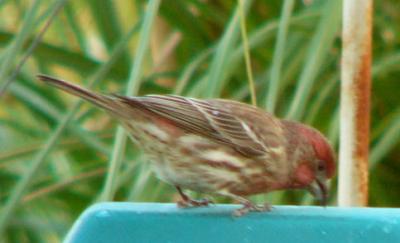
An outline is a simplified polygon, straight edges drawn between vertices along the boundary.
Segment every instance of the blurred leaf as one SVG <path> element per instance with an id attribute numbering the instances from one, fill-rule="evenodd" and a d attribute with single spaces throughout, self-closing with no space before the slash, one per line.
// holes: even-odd
<path id="1" fill-rule="evenodd" d="M 278 91 L 279 84 L 281 75 L 281 69 L 283 62 L 285 47 L 287 36 L 287 32 L 288 30 L 290 17 L 295 4 L 294 0 L 285 0 L 283 4 L 282 10 L 281 17 L 279 24 L 278 32 L 276 40 L 274 55 L 272 60 L 271 71 L 271 76 L 269 84 L 268 93 L 267 98 L 266 96 L 265 106 L 269 112 L 274 113 L 275 108 L 277 99 Z"/>
<path id="2" fill-rule="evenodd" d="M 29 10 L 25 15 L 20 31 L 18 33 L 13 39 L 8 46 L 7 50 L 4 54 L 5 56 L 1 58 L 0 73 L 0 80 L 6 80 L 7 75 L 8 75 L 10 70 L 15 62 L 17 56 L 23 45 L 36 27 L 35 24 L 38 24 L 34 20 L 40 5 L 41 0 L 35 0 Z"/>
<path id="3" fill-rule="evenodd" d="M 143 18 L 144 19 L 140 29 L 138 45 L 133 65 L 131 71 L 126 90 L 126 95 L 135 95 L 137 94 L 141 83 L 143 62 L 148 49 L 150 35 L 155 17 L 157 16 L 160 0 L 151 0 L 147 6 L 147 10 Z M 101 197 L 101 200 L 106 200 L 104 201 L 112 200 L 116 189 L 116 177 L 119 171 L 125 149 L 127 137 L 122 127 L 120 125 L 117 130 L 110 162 L 109 163 L 109 169 Z"/>
<path id="4" fill-rule="evenodd" d="M 221 93 L 224 84 L 225 76 L 225 71 L 229 63 L 230 59 L 229 57 L 239 36 L 239 19 L 240 11 L 238 6 L 234 12 L 227 27 L 216 48 L 216 52 L 211 62 L 209 71 L 207 77 L 208 81 L 207 86 L 207 90 L 204 91 L 205 97 L 219 97 Z M 246 1 L 244 8 L 246 12 L 250 6 L 252 1 Z"/>
<path id="5" fill-rule="evenodd" d="M 321 65 L 328 54 L 335 38 L 336 38 L 338 29 L 340 25 L 342 1 L 326 1 L 323 14 L 317 30 L 314 35 L 308 48 L 308 54 L 304 68 L 298 82 L 293 100 L 287 115 L 288 118 L 298 120 L 302 117 L 308 100 L 310 95 L 311 88 L 314 83 Z"/>

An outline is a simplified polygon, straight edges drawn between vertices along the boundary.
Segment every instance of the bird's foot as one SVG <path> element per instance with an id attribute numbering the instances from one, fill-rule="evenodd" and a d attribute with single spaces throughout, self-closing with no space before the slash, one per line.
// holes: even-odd
<path id="1" fill-rule="evenodd" d="M 238 209 L 233 212 L 233 216 L 235 217 L 239 217 L 244 215 L 250 212 L 257 212 L 270 211 L 272 210 L 272 206 L 267 203 L 266 203 L 263 205 L 257 205 L 249 201 L 247 201 L 242 203 L 243 205 L 243 207 Z"/>
<path id="2" fill-rule="evenodd" d="M 177 206 L 180 208 L 199 207 L 208 206 L 209 204 L 213 204 L 213 201 L 209 199 L 204 199 L 196 200 L 191 198 L 183 192 L 181 188 L 177 186 L 176 187 L 182 199 L 177 202 Z"/>
<path id="3" fill-rule="evenodd" d="M 185 199 L 187 200 L 183 199 L 177 202 L 177 206 L 180 208 L 198 207 L 208 206 L 213 203 L 211 200 L 207 199 L 203 199 L 197 200 L 189 198 Z"/>

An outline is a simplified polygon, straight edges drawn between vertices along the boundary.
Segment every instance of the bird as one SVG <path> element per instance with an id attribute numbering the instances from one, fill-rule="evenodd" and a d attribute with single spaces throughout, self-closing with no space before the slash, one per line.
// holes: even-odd
<path id="1" fill-rule="evenodd" d="M 192 199 L 183 190 L 189 190 L 213 196 L 224 196 L 239 202 L 243 206 L 233 211 L 233 216 L 241 216 L 253 211 L 269 211 L 273 208 L 269 203 L 255 204 L 248 197 L 252 195 L 263 194 L 279 190 L 304 189 L 310 192 L 322 205 L 326 205 L 328 194 L 328 180 L 334 176 L 336 168 L 335 154 L 327 138 L 315 128 L 295 121 L 281 119 L 262 109 L 248 104 L 226 99 L 204 99 L 192 98 L 175 95 L 161 95 L 127 96 L 95 92 L 63 80 L 39 73 L 38 78 L 45 83 L 88 101 L 104 110 L 121 124 L 130 138 L 142 149 L 157 177 L 176 188 L 181 198 L 176 204 L 181 208 L 207 206 L 213 202 L 208 199 Z"/>

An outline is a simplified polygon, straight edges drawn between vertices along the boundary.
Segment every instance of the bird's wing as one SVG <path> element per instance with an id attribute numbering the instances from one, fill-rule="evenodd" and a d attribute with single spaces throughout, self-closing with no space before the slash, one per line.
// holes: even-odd
<path id="1" fill-rule="evenodd" d="M 272 149 L 278 149 L 282 144 L 282 129 L 279 120 L 262 110 L 249 105 L 237 102 L 219 99 L 202 100 L 177 96 L 149 95 L 149 96 L 128 98 L 124 97 L 119 97 L 125 102 L 134 106 L 140 106 L 165 118 L 173 122 L 179 127 L 187 131 L 197 133 L 219 142 L 229 145 L 246 156 L 263 156 Z"/>

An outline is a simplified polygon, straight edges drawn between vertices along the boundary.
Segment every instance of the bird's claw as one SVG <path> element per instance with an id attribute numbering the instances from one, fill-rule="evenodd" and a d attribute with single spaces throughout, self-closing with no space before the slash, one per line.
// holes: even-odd
<path id="1" fill-rule="evenodd" d="M 198 200 L 193 199 L 186 195 L 179 186 L 175 186 L 178 191 L 182 199 L 176 203 L 179 208 L 199 207 L 207 206 L 210 204 L 214 204 L 212 200 L 206 198 Z"/>
<path id="2" fill-rule="evenodd" d="M 234 217 L 239 217 L 244 215 L 250 212 L 255 211 L 257 212 L 270 211 L 272 210 L 272 206 L 267 203 L 266 203 L 263 205 L 257 205 L 250 202 L 247 202 L 242 205 L 244 206 L 234 211 L 233 214 Z"/>
<path id="3" fill-rule="evenodd" d="M 208 205 L 213 204 L 215 203 L 212 200 L 208 199 L 205 198 L 205 199 L 196 200 L 192 199 L 188 198 L 190 199 L 182 200 L 181 200 L 177 202 L 177 206 L 180 208 L 200 207 L 210 206 Z"/>

